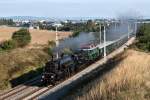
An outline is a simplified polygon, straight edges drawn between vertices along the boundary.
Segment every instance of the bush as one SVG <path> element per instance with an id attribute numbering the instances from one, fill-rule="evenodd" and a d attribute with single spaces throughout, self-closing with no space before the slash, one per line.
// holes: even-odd
<path id="1" fill-rule="evenodd" d="M 52 48 L 50 47 L 46 47 L 42 50 L 45 52 L 50 56 L 54 55 L 53 54 Z"/>
<path id="2" fill-rule="evenodd" d="M 138 42 L 137 41 L 136 45 L 138 48 L 143 50 L 146 51 L 150 52 L 150 24 L 145 24 L 141 26 L 137 32 L 137 36 Z"/>
<path id="3" fill-rule="evenodd" d="M 80 35 L 80 31 L 77 31 L 73 32 L 73 33 L 71 37 L 76 37 Z"/>
<path id="4" fill-rule="evenodd" d="M 55 41 L 48 41 L 48 46 L 50 46 L 52 48 L 56 46 L 56 45 Z"/>
<path id="5" fill-rule="evenodd" d="M 16 46 L 16 42 L 13 40 L 7 40 L 3 42 L 2 43 L 0 47 L 0 50 L 7 50 L 14 49 Z"/>
<path id="6" fill-rule="evenodd" d="M 29 31 L 26 29 L 20 29 L 20 30 L 13 33 L 12 39 L 16 41 L 18 47 L 23 47 L 29 44 L 31 40 L 31 36 Z"/>

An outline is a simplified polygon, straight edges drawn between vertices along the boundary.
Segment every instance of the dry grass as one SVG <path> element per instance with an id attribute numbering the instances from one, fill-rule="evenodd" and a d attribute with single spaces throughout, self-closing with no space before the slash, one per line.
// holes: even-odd
<path id="1" fill-rule="evenodd" d="M 55 33 L 54 31 L 42 30 L 33 30 L 35 29 L 31 30 L 30 31 L 32 38 L 32 40 L 30 45 L 41 45 L 48 44 L 46 43 L 50 40 L 54 40 L 55 42 Z M 20 28 L 11 27 L 7 27 L 3 26 L 4 27 L 0 27 L 0 41 L 2 41 L 6 40 L 11 39 L 12 33 L 20 29 Z M 73 33 L 71 32 L 58 32 L 59 36 L 59 39 L 62 39 L 67 37 Z"/>
<path id="2" fill-rule="evenodd" d="M 102 79 L 99 79 L 93 82 L 88 84 L 89 85 L 80 90 L 80 97 L 79 94 L 75 93 L 73 97 L 74 99 L 83 100 L 150 100 L 150 55 L 146 53 L 136 51 L 132 50 L 128 50 L 124 55 L 127 55 L 127 59 L 126 57 L 122 62 L 118 64 L 116 68 L 114 69 L 109 73 L 103 76 Z"/>
<path id="3" fill-rule="evenodd" d="M 29 72 L 29 71 L 38 69 L 38 68 L 42 67 L 43 64 L 48 61 L 49 57 L 44 51 L 36 49 L 15 49 L 9 52 L 0 53 L 0 90 L 5 89 L 9 87 L 11 87 L 11 85 L 9 81 L 12 79 L 16 78 L 24 74 Z"/>
<path id="4" fill-rule="evenodd" d="M 5 26 L 1 27 L 0 28 L 0 41 L 2 41 L 10 39 L 12 35 L 12 33 L 18 30 L 19 30 L 19 28 L 7 27 L 3 27 Z"/>

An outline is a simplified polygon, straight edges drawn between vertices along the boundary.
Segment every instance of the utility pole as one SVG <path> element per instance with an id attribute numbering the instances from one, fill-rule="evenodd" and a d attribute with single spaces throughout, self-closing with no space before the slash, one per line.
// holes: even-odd
<path id="1" fill-rule="evenodd" d="M 58 33 L 58 29 L 56 25 L 56 47 L 60 46 L 59 45 Z M 58 51 L 56 54 L 56 57 L 58 60 L 59 56 Z"/>
<path id="2" fill-rule="evenodd" d="M 104 24 L 104 60 L 106 61 L 107 60 L 106 55 L 107 57 L 106 50 L 106 26 Z"/>
<path id="3" fill-rule="evenodd" d="M 117 29 L 117 22 L 113 22 L 115 23 L 115 33 Z"/>
<path id="4" fill-rule="evenodd" d="M 137 20 L 135 23 L 135 36 L 136 38 L 137 30 Z"/>
<path id="5" fill-rule="evenodd" d="M 128 40 L 130 37 L 130 24 L 128 22 Z"/>
<path id="6" fill-rule="evenodd" d="M 101 32 L 102 34 L 101 29 L 101 23 L 99 23 L 100 33 L 100 46 L 101 44 Z"/>

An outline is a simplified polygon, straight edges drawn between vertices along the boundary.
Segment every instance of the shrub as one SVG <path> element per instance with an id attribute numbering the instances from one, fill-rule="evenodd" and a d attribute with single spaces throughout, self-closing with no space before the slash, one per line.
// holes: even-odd
<path id="1" fill-rule="evenodd" d="M 16 41 L 18 47 L 23 47 L 29 44 L 31 40 L 31 36 L 29 31 L 26 29 L 20 29 L 20 30 L 13 33 L 12 39 Z"/>
<path id="2" fill-rule="evenodd" d="M 52 48 L 50 47 L 46 47 L 43 49 L 44 51 L 45 52 L 50 56 L 54 55 L 53 54 Z"/>
<path id="3" fill-rule="evenodd" d="M 48 45 L 42 50 L 45 52 L 50 56 L 52 57 L 53 55 L 53 48 L 57 47 L 56 46 L 56 45 L 55 41 L 48 41 Z"/>
<path id="4" fill-rule="evenodd" d="M 48 41 L 48 46 L 50 46 L 52 48 L 56 46 L 56 45 L 55 41 Z"/>
<path id="5" fill-rule="evenodd" d="M 73 33 L 71 37 L 76 37 L 80 35 L 80 31 L 77 31 L 73 32 Z"/>
<path id="6" fill-rule="evenodd" d="M 138 42 L 137 41 L 136 45 L 138 48 L 143 50 L 146 51 L 150 52 L 150 24 L 145 24 L 141 26 L 137 32 L 137 36 Z"/>
<path id="7" fill-rule="evenodd" d="M 16 46 L 16 42 L 13 40 L 7 40 L 3 42 L 2 43 L 0 47 L 0 50 L 7 50 L 14 49 Z"/>

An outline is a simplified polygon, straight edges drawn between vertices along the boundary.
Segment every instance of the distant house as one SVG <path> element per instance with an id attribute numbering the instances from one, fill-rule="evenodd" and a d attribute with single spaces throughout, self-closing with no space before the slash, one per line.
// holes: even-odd
<path id="1" fill-rule="evenodd" d="M 55 26 L 59 27 L 63 27 L 64 26 L 60 23 L 53 23 L 52 26 L 54 26 L 55 28 Z"/>
<path id="2" fill-rule="evenodd" d="M 40 29 L 38 25 L 31 25 L 30 24 L 29 29 L 35 29 L 39 30 Z"/>

